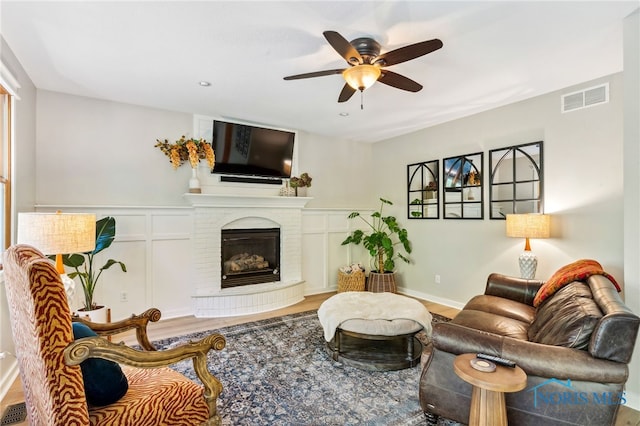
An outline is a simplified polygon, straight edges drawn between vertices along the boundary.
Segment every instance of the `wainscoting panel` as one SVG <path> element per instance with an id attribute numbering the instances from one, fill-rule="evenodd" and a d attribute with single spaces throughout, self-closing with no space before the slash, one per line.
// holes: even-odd
<path id="1" fill-rule="evenodd" d="M 305 282 L 304 294 L 313 294 L 331 291 L 327 284 L 327 275 L 328 271 L 327 258 L 325 255 L 327 246 L 326 235 L 322 233 L 302 233 L 302 251 L 303 253 L 302 272 Z"/>
<path id="2" fill-rule="evenodd" d="M 114 265 L 101 276 L 97 292 L 97 299 L 111 307 L 113 320 L 120 319 L 154 306 L 161 310 L 164 318 L 194 315 L 195 303 L 193 299 L 197 292 L 194 280 L 194 208 L 189 206 L 181 207 L 76 206 L 43 205 L 37 206 L 36 211 L 54 211 L 95 213 L 97 217 L 112 216 L 116 218 L 117 237 L 112 246 L 101 254 L 100 267 L 106 259 L 113 258 L 126 264 L 128 272 L 123 273 Z M 356 261 L 367 262 L 368 255 L 360 247 L 344 246 L 340 244 L 352 229 L 363 224 L 359 221 L 346 219 L 351 209 L 315 209 L 303 208 L 301 220 L 301 253 L 295 255 L 302 257 L 302 277 L 305 295 L 334 291 L 337 287 L 337 272 L 339 267 Z M 78 282 L 76 293 L 75 308 L 80 306 L 81 291 Z"/>
<path id="3" fill-rule="evenodd" d="M 347 219 L 351 209 L 311 209 L 303 209 L 302 217 L 303 263 L 303 277 L 306 281 L 305 294 L 314 294 L 337 290 L 337 277 L 338 269 L 353 262 L 365 262 L 368 255 L 363 249 L 351 245 L 342 247 L 341 243 L 351 231 L 364 223 Z M 368 210 L 363 214 L 370 214 Z"/>
<path id="4" fill-rule="evenodd" d="M 192 268 L 189 267 L 192 257 L 191 241 L 187 239 L 163 239 L 161 240 L 154 240 L 152 245 L 151 280 L 154 284 L 151 288 L 152 293 L 148 299 L 154 301 L 154 306 L 161 310 L 164 318 L 193 315 L 192 304 L 192 295 L 196 292 L 193 283 L 193 278 Z"/>
<path id="5" fill-rule="evenodd" d="M 192 209 L 187 207 L 139 207 L 117 206 L 78 206 L 42 205 L 36 207 L 36 211 L 43 212 L 60 210 L 67 213 L 77 212 L 94 213 L 98 219 L 107 216 L 113 216 L 116 220 L 116 238 L 112 246 L 98 255 L 94 265 L 102 266 L 107 259 L 111 258 L 123 262 L 127 268 L 126 274 L 121 271 L 118 264 L 103 272 L 96 291 L 96 300 L 110 307 L 113 320 L 123 319 L 134 313 L 139 313 L 151 307 L 156 307 L 161 310 L 164 318 L 168 318 L 192 314 L 190 279 L 190 251 L 193 228 Z M 76 292 L 72 308 L 76 309 L 81 306 L 82 292 L 79 282 L 76 278 Z"/>

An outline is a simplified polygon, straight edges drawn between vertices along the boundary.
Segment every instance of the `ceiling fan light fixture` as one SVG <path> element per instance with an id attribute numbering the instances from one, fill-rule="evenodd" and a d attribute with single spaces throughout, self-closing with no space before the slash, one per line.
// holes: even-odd
<path id="1" fill-rule="evenodd" d="M 372 86 L 381 75 L 381 71 L 379 67 L 372 65 L 364 64 L 351 67 L 344 70 L 342 74 L 346 82 L 354 89 L 362 91 Z"/>

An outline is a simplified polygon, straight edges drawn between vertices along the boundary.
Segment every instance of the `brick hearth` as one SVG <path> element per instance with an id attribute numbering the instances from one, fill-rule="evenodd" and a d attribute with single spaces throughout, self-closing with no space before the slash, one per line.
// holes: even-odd
<path id="1" fill-rule="evenodd" d="M 310 198 L 300 197 L 216 195 L 211 194 L 185 194 L 185 198 L 194 206 L 194 276 L 196 293 L 193 297 L 195 317 L 218 317 L 250 314 L 277 309 L 297 303 L 303 299 L 302 261 L 301 254 L 302 242 L 301 225 L 302 210 Z M 225 289 L 221 288 L 221 229 L 275 228 L 280 228 L 281 236 L 281 281 Z"/>

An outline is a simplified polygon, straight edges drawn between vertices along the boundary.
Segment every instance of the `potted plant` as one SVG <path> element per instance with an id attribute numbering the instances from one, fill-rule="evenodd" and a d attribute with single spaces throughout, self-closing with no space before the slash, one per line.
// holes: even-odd
<path id="1" fill-rule="evenodd" d="M 372 257 L 372 270 L 369 277 L 369 288 L 375 287 L 381 282 L 385 283 L 383 287 L 396 290 L 394 275 L 395 263 L 396 258 L 410 264 L 408 256 L 411 251 L 411 244 L 408 238 L 407 230 L 401 227 L 394 216 L 383 216 L 383 209 L 385 205 L 393 205 L 391 201 L 380 197 L 381 204 L 379 210 L 371 214 L 371 221 L 366 219 L 358 212 L 349 213 L 349 220 L 358 217 L 366 223 L 370 229 L 365 231 L 359 229 L 354 231 L 343 241 L 341 245 L 353 244 L 357 245 L 362 244 Z M 406 255 L 395 249 L 399 246 L 405 250 Z"/>
<path id="2" fill-rule="evenodd" d="M 307 172 L 300 174 L 300 177 L 295 177 L 295 176 L 290 179 L 290 186 L 295 189 L 296 196 L 300 195 L 301 196 L 306 196 L 306 190 L 299 192 L 299 188 L 307 188 L 311 186 L 312 179 Z"/>
<path id="3" fill-rule="evenodd" d="M 112 259 L 108 259 L 104 265 L 98 268 L 94 263 L 95 256 L 110 246 L 115 239 L 116 223 L 114 217 L 106 217 L 96 221 L 96 238 L 95 249 L 89 252 L 64 255 L 63 260 L 64 265 L 74 268 L 76 270 L 67 275 L 71 278 L 79 277 L 82 287 L 84 295 L 83 307 L 78 311 L 87 312 L 98 309 L 104 308 L 104 306 L 98 306 L 94 299 L 94 292 L 97 284 L 104 270 L 108 269 L 113 265 L 118 264 L 123 272 L 127 272 L 125 264 L 119 261 Z"/>

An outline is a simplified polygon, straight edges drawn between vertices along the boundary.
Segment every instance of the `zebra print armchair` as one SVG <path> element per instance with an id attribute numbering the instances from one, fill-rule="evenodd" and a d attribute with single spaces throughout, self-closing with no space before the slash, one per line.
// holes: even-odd
<path id="1" fill-rule="evenodd" d="M 98 334 L 109 335 L 136 328 L 142 350 L 135 350 L 122 344 L 116 345 L 101 337 L 90 337 L 74 340 L 72 329 L 72 319 L 63 285 L 54 265 L 39 251 L 27 245 L 14 245 L 4 253 L 4 273 L 13 337 L 26 402 L 29 424 L 42 426 L 83 425 L 219 425 L 220 421 L 215 402 L 223 386 L 206 368 L 207 354 L 211 349 L 220 350 L 225 346 L 224 336 L 213 334 L 199 341 L 165 351 L 155 351 L 146 336 L 146 323 L 159 319 L 160 313 L 153 309 L 140 316 L 108 325 L 92 324 Z M 89 358 L 102 358 L 120 363 L 128 384 L 128 389 L 122 398 L 111 404 L 98 407 L 87 404 L 82 372 L 79 364 Z M 204 387 L 166 367 L 171 364 L 189 358 L 193 358 L 194 368 Z"/>

